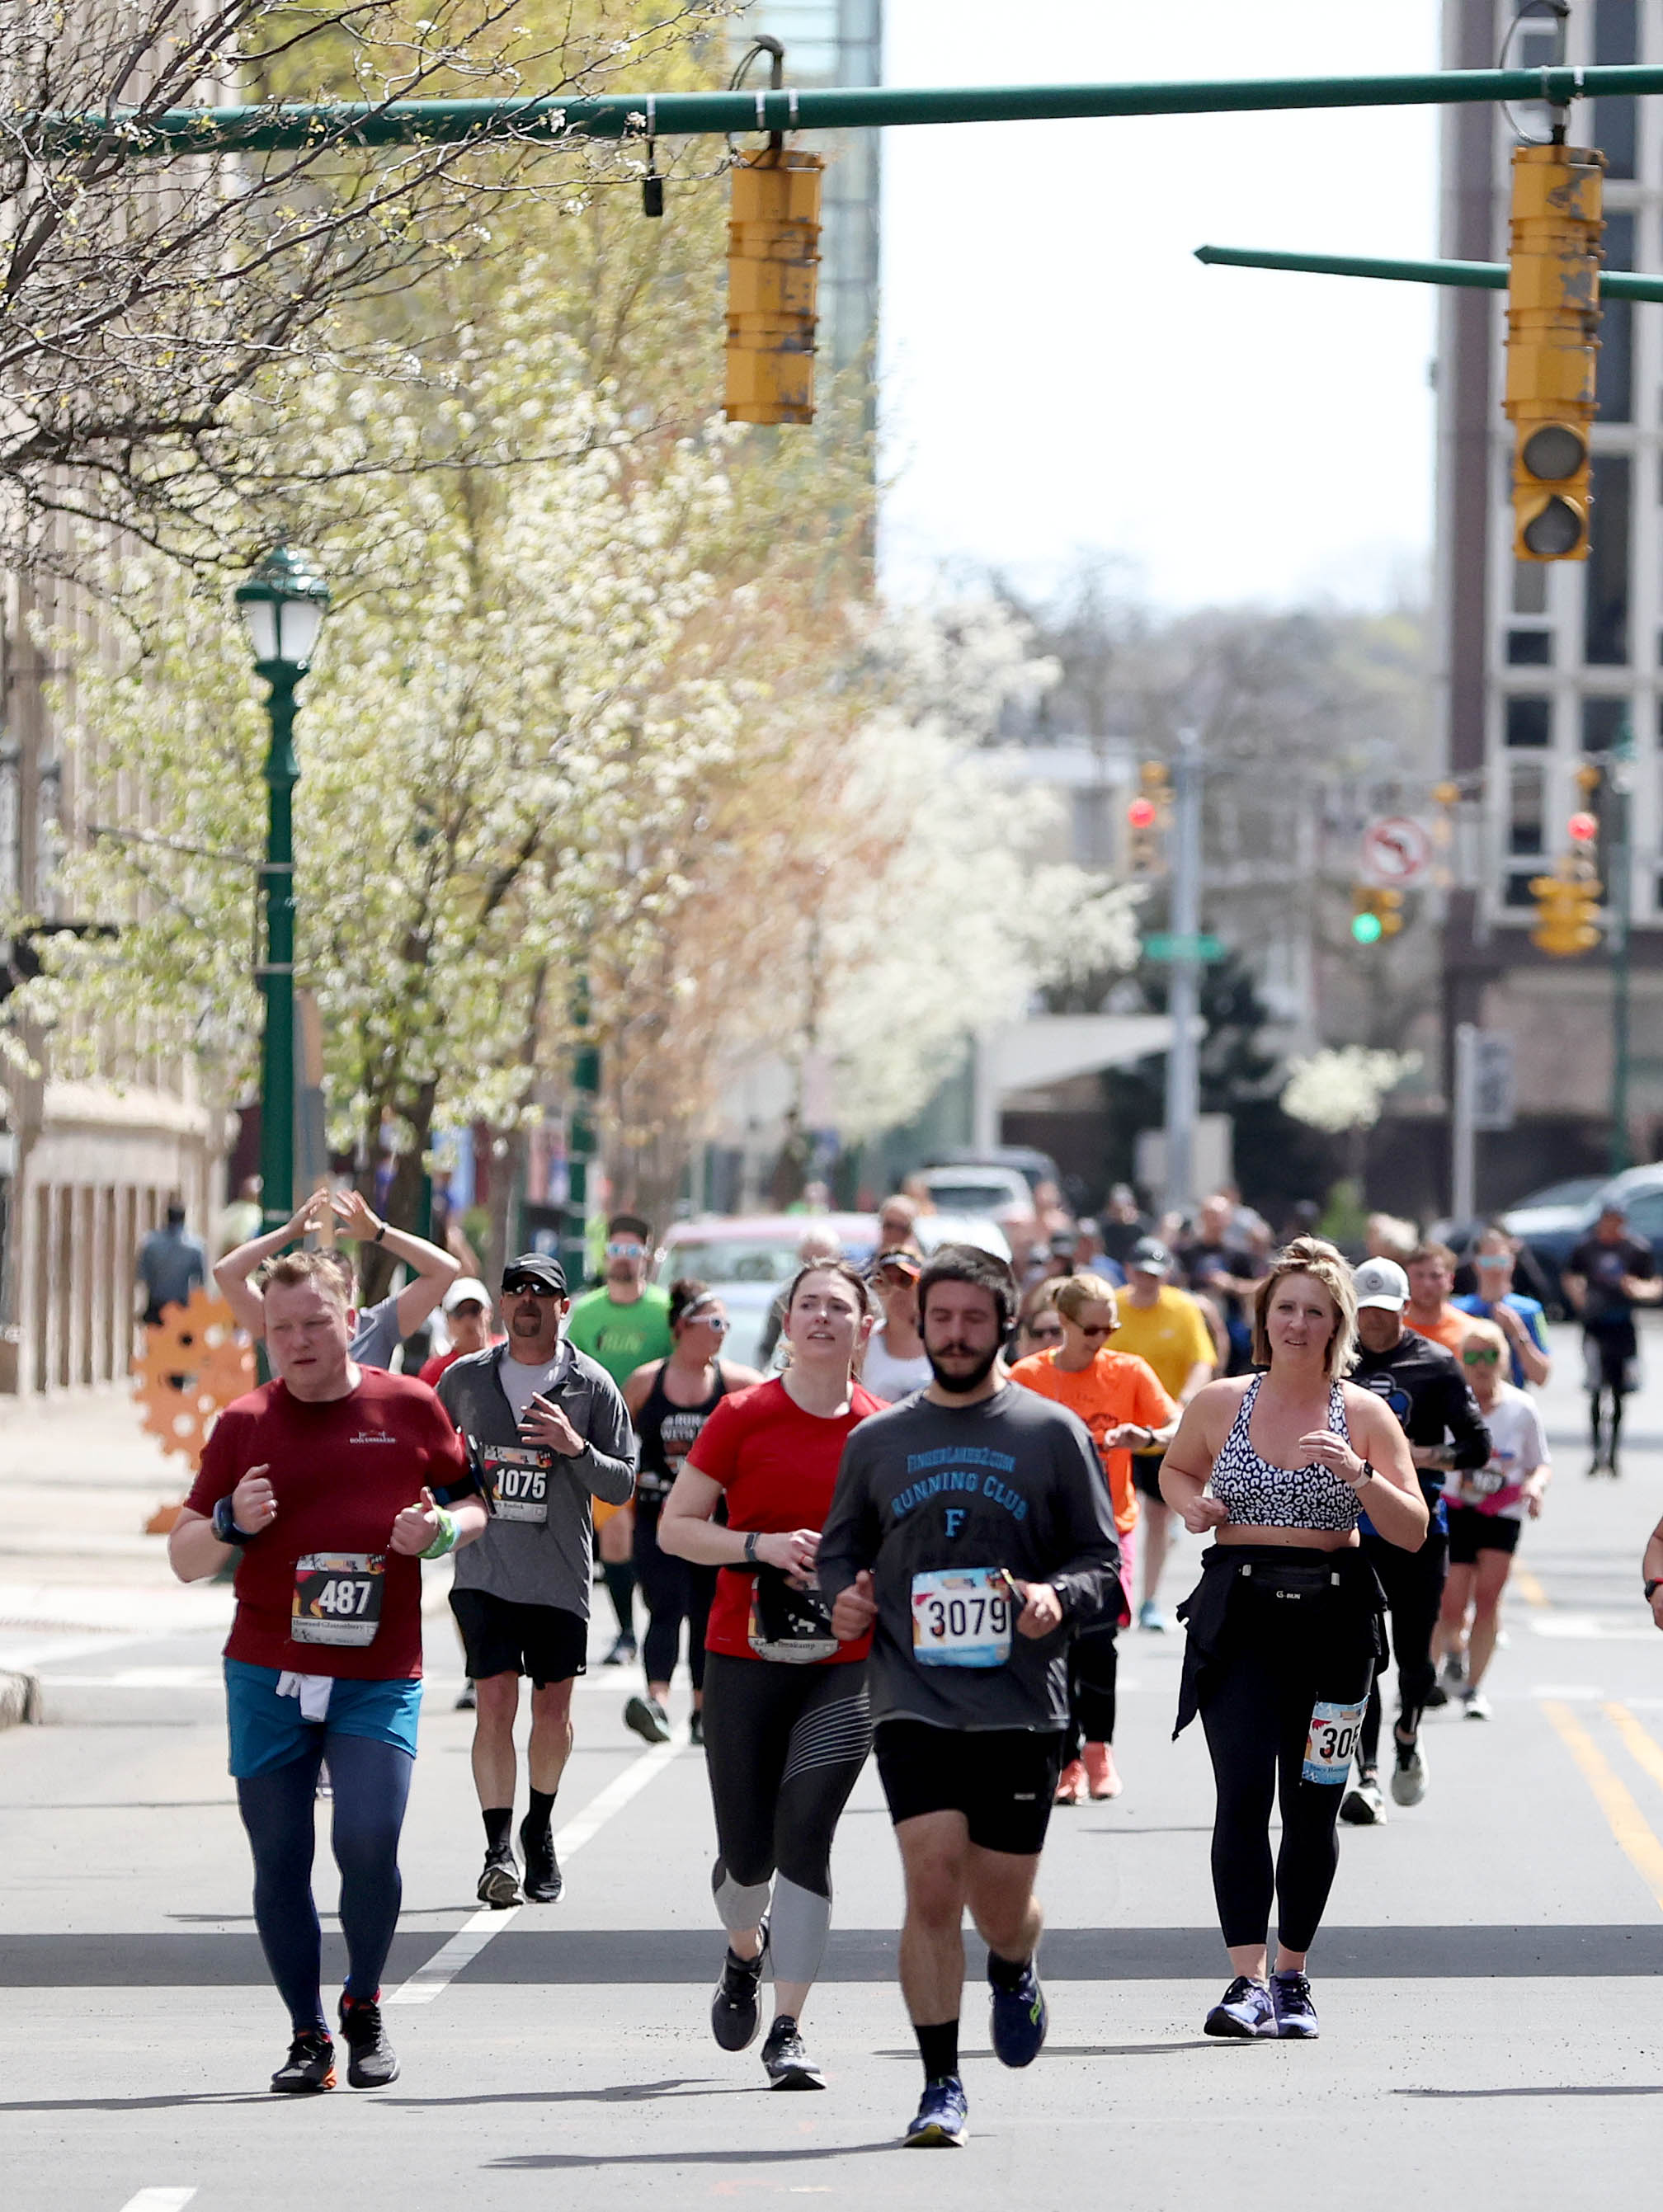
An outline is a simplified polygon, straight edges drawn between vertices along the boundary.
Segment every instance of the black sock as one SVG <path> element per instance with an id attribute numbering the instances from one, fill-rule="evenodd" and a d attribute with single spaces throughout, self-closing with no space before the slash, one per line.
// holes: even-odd
<path id="1" fill-rule="evenodd" d="M 509 1847 L 513 1814 L 510 1807 L 485 1808 L 481 1813 L 487 1837 L 488 1852 L 493 1854 L 504 1850 Z"/>
<path id="2" fill-rule="evenodd" d="M 1020 1989 L 1023 1978 L 1032 1964 L 1032 1957 L 1014 1963 L 990 1951 L 988 1957 L 988 1978 L 995 1988 L 1008 1994 L 1014 1994 Z"/>
<path id="3" fill-rule="evenodd" d="M 552 1791 L 545 1793 L 533 1787 L 529 1792 L 530 1802 L 528 1813 L 521 1825 L 522 1839 L 527 1832 L 545 1836 L 549 1833 L 551 1824 L 551 1816 L 557 1793 Z"/>
<path id="4" fill-rule="evenodd" d="M 630 1563 L 603 1563 L 603 1576 L 618 1621 L 620 1636 L 634 1638 L 632 1603 L 635 1583 L 634 1569 Z"/>
<path id="5" fill-rule="evenodd" d="M 915 2025 L 915 2033 L 927 2081 L 958 2075 L 959 2022 L 956 2018 L 937 2025 Z"/>

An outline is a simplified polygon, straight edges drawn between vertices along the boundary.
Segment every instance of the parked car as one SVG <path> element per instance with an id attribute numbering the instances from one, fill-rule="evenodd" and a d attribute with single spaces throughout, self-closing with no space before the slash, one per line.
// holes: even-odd
<path id="1" fill-rule="evenodd" d="M 1031 1187 L 1020 1170 L 982 1163 L 968 1163 L 960 1166 L 943 1166 L 924 1170 L 918 1178 L 935 1209 L 943 1213 L 991 1218 L 1001 1228 L 1013 1249 L 1023 1252 L 1042 1234 Z"/>
<path id="2" fill-rule="evenodd" d="M 971 1244 L 1010 1263 L 1013 1256 L 1010 1243 L 1002 1229 L 990 1217 L 969 1213 L 939 1211 L 919 1216 L 915 1224 L 915 1235 L 927 1257 L 945 1243 Z"/>
<path id="3" fill-rule="evenodd" d="M 760 1366 L 759 1345 L 775 1297 L 796 1274 L 800 1242 L 809 1229 L 828 1229 L 839 1238 L 844 1256 L 864 1271 L 874 1254 L 878 1234 L 877 1216 L 868 1213 L 825 1214 L 716 1217 L 677 1223 L 668 1230 L 655 1261 L 654 1279 L 665 1287 L 681 1276 L 701 1279 L 721 1291 L 733 1325 L 723 1346 L 723 1356 L 740 1364 Z"/>
<path id="4" fill-rule="evenodd" d="M 1033 1146 L 995 1146 L 980 1149 L 971 1147 L 949 1147 L 935 1154 L 924 1163 L 927 1170 L 940 1167 L 992 1166 L 1015 1170 L 1021 1174 L 1033 1192 L 1042 1182 L 1049 1182 L 1060 1190 L 1063 1187 L 1063 1175 L 1053 1158 Z"/>

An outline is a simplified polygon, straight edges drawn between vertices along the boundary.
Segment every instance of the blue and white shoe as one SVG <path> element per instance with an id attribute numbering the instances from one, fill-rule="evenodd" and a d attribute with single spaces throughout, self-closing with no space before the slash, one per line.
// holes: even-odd
<path id="1" fill-rule="evenodd" d="M 996 2057 L 1008 2068 L 1023 2068 L 1032 2063 L 1042 2049 L 1048 2028 L 1048 2007 L 1032 1960 L 1024 1969 L 1021 1981 L 1014 1991 L 1006 1991 L 990 1982 L 990 2036 Z"/>
<path id="2" fill-rule="evenodd" d="M 1318 2017 L 1312 2000 L 1309 1982 L 1302 1972 L 1276 1972 L 1270 1977 L 1270 1991 L 1277 2036 L 1283 2039 L 1313 2039 L 1320 2034 Z"/>
<path id="3" fill-rule="evenodd" d="M 917 2113 L 907 2125 L 903 2147 L 962 2147 L 968 2138 L 968 2103 L 961 2080 L 951 2075 L 928 2081 Z"/>
<path id="4" fill-rule="evenodd" d="M 1237 1977 L 1228 1986 L 1220 2002 L 1207 2014 L 1203 2032 L 1210 2036 L 1241 2039 L 1276 2036 L 1279 2032 L 1270 1990 L 1264 1984 L 1246 1977 Z"/>

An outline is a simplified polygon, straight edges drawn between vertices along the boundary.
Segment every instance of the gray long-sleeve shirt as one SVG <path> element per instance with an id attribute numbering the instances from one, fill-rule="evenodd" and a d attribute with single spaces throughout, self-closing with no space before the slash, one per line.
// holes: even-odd
<path id="1" fill-rule="evenodd" d="M 587 1447 L 576 1456 L 541 1450 L 512 1502 L 497 1497 L 490 1522 L 478 1541 L 455 1553 L 455 1587 L 484 1590 L 512 1602 L 556 1607 L 588 1619 L 592 1571 L 592 1495 L 618 1505 L 628 1502 L 633 1492 L 638 1446 L 621 1394 L 601 1365 L 563 1342 L 545 1394 L 561 1407 Z M 510 1347 L 504 1345 L 454 1361 L 438 1382 L 437 1395 L 467 1443 L 470 1461 L 490 1502 L 494 1488 L 487 1458 L 493 1447 L 525 1455 L 526 1446 L 500 1375 Z"/>

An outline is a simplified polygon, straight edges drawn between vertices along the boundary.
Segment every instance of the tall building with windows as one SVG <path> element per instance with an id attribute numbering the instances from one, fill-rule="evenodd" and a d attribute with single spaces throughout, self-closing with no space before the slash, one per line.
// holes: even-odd
<path id="1" fill-rule="evenodd" d="M 879 320 L 880 131 L 870 130 L 816 136 L 814 143 L 830 156 L 824 191 L 819 296 L 821 358 L 834 373 L 869 356 Z M 788 82 L 801 87 L 872 87 L 882 82 L 883 0 L 757 0 L 735 22 L 731 36 L 737 43 L 761 31 L 777 37 L 786 48 Z"/>
<path id="2" fill-rule="evenodd" d="M 1510 429 L 1503 416 L 1505 295 L 1448 289 L 1441 295 L 1437 602 L 1447 768 L 1461 787 L 1473 862 L 1451 902 L 1446 933 L 1446 1030 L 1467 1020 L 1513 1034 L 1519 1075 L 1519 1127 L 1481 1154 L 1479 1203 L 1504 1200 L 1531 1180 L 1599 1170 L 1605 1161 L 1613 1066 L 1611 964 L 1603 948 L 1575 958 L 1550 958 L 1530 942 L 1536 907 L 1528 884 L 1568 848 L 1569 817 L 1587 803 L 1577 775 L 1587 764 L 1607 769 L 1625 724 L 1632 732 L 1632 1074 L 1629 1128 L 1636 1158 L 1654 1158 L 1663 1133 L 1663 317 L 1650 307 L 1607 302 L 1601 325 L 1590 556 L 1586 562 L 1516 563 L 1513 556 Z M 1569 112 L 1569 138 L 1605 151 L 1605 263 L 1610 269 L 1663 268 L 1663 99 L 1578 101 Z M 1495 262 L 1507 258 L 1510 155 L 1516 134 L 1545 137 L 1546 111 L 1473 104 L 1444 111 L 1441 249 L 1447 258 Z M 1570 65 L 1663 61 L 1663 0 L 1576 0 L 1565 56 Z M 1447 68 L 1493 68 L 1515 11 L 1515 0 L 1447 0 L 1443 58 Z M 1545 16 L 1529 15 L 1516 29 L 1509 59 L 1531 68 L 1553 60 L 1553 29 Z"/>

